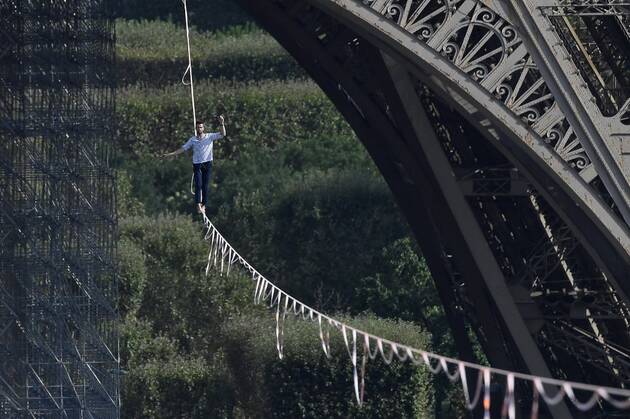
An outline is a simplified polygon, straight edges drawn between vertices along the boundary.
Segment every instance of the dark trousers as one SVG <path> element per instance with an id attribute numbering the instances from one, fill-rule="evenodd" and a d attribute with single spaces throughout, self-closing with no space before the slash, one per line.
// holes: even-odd
<path id="1" fill-rule="evenodd" d="M 207 202 L 207 192 L 208 192 L 211 175 L 212 167 L 212 161 L 208 161 L 203 163 L 193 164 L 194 188 L 194 195 L 195 203 L 201 203 L 205 206 Z"/>

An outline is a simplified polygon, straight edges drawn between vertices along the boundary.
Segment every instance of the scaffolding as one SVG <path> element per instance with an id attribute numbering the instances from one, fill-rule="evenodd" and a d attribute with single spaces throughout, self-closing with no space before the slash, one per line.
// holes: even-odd
<path id="1" fill-rule="evenodd" d="M 114 176 L 111 167 L 114 112 L 114 28 L 106 0 L 68 0 L 61 2 L 38 0 L 2 0 L 0 4 L 0 417 L 118 418 L 120 402 L 117 300 L 117 279 L 115 265 L 115 238 L 116 230 Z"/>

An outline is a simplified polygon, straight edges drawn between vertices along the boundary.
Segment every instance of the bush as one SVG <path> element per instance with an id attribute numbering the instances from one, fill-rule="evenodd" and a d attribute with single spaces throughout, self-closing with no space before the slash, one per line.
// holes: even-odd
<path id="1" fill-rule="evenodd" d="M 134 192 L 134 186 L 131 175 L 124 170 L 116 170 L 116 204 L 117 214 L 119 218 L 134 216 L 144 215 L 145 211 L 144 204 Z"/>
<path id="2" fill-rule="evenodd" d="M 196 86 L 196 105 L 198 119 L 207 121 L 210 129 L 214 128 L 211 116 L 221 112 L 225 115 L 229 139 L 217 143 L 217 157 L 221 158 L 239 151 L 244 145 L 269 146 L 301 140 L 345 136 L 354 138 L 352 131 L 343 118 L 324 94 L 311 82 L 268 82 L 255 84 L 235 83 L 201 83 Z M 173 86 L 160 89 L 133 87 L 118 92 L 117 107 L 120 134 L 118 147 L 125 153 L 136 155 L 145 155 L 179 148 L 192 133 L 192 115 L 188 90 L 183 86 Z"/>
<path id="3" fill-rule="evenodd" d="M 368 175 L 365 170 L 332 170 L 325 172 L 312 172 L 290 181 L 269 211 L 268 218 L 274 227 L 267 238 L 273 244 L 246 250 L 246 254 L 256 257 L 259 265 L 282 286 L 309 302 L 318 297 L 317 303 L 329 310 L 334 310 L 351 307 L 356 294 L 357 281 L 377 269 L 375 257 L 384 246 L 408 233 L 406 227 L 385 183 L 375 175 Z"/>
<path id="4" fill-rule="evenodd" d="M 197 82 L 207 79 L 223 79 L 241 81 L 251 81 L 269 79 L 285 79 L 306 78 L 305 73 L 290 55 L 267 33 L 255 27 L 241 27 L 227 32 L 205 33 L 192 29 L 190 36 L 193 65 L 193 80 Z M 181 80 L 188 65 L 188 56 L 185 30 L 169 22 L 155 21 L 129 21 L 118 19 L 116 23 L 117 37 L 118 79 L 119 85 L 141 84 L 147 86 L 159 86 L 177 83 Z"/>
<path id="5" fill-rule="evenodd" d="M 331 358 L 327 359 L 323 353 L 316 325 L 310 322 L 287 320 L 284 333 L 285 339 L 284 359 L 279 360 L 275 348 L 274 324 L 270 317 L 256 318 L 245 316 L 232 320 L 226 327 L 226 360 L 232 371 L 235 389 L 240 398 L 245 417 L 297 418 L 393 417 L 408 418 L 433 416 L 434 402 L 432 386 L 433 378 L 427 370 L 407 364 L 395 362 L 388 366 L 380 360 L 368 362 L 366 370 L 365 404 L 361 409 L 357 406 L 354 394 L 351 362 L 340 334 L 331 330 Z M 373 333 L 417 347 L 429 348 L 429 337 L 409 323 L 382 320 L 373 317 L 349 318 L 343 316 L 342 320 Z"/>
<path id="6" fill-rule="evenodd" d="M 204 273 L 209 249 L 208 243 L 204 241 L 201 223 L 192 223 L 187 217 L 166 215 L 155 218 L 143 217 L 132 217 L 121 221 L 120 226 L 121 239 L 119 243 L 122 265 L 121 280 L 122 300 L 128 308 L 126 312 L 141 321 L 149 322 L 153 330 L 176 342 L 183 348 L 198 347 L 210 351 L 219 344 L 215 340 L 224 320 L 229 316 L 252 308 L 249 279 L 239 275 L 223 276 L 212 269 L 207 277 Z"/>
<path id="7" fill-rule="evenodd" d="M 448 332 L 448 327 L 435 285 L 424 259 L 418 255 L 419 251 L 410 237 L 405 237 L 385 246 L 380 254 L 375 257 L 375 269 L 367 276 L 361 279 L 356 286 L 357 294 L 355 309 L 359 311 L 369 309 L 380 317 L 401 319 L 407 321 L 419 322 L 427 330 L 431 330 L 436 337 L 443 339 Z"/>
<path id="8" fill-rule="evenodd" d="M 182 158 L 174 160 L 161 161 L 149 156 L 136 159 L 125 160 L 122 164 L 125 171 L 133 175 L 130 180 L 131 184 L 131 192 L 136 200 L 140 201 L 145 213 L 149 215 L 157 215 L 165 212 L 192 213 L 193 198 L 190 192 L 190 180 L 192 172 L 192 163 L 187 159 Z"/>
<path id="9" fill-rule="evenodd" d="M 201 224 L 191 222 L 188 217 L 166 215 L 154 218 L 144 217 L 128 217 L 120 222 L 119 256 L 121 264 L 120 306 L 122 317 L 121 350 L 122 368 L 129 371 L 124 377 L 122 390 L 124 416 L 153 418 L 174 417 L 232 417 L 235 402 L 229 374 L 221 355 L 221 328 L 227 319 L 244 311 L 256 313 L 260 308 L 253 307 L 250 280 L 236 273 L 227 277 L 212 269 L 207 277 L 204 273 L 209 248 L 203 237 Z"/>
<path id="10" fill-rule="evenodd" d="M 163 336 L 151 334 L 150 325 L 127 317 L 123 329 L 123 338 L 130 353 L 124 360 L 129 371 L 122 379 L 122 416 L 138 418 L 174 418 L 178 417 L 197 418 L 222 418 L 233 417 L 232 413 L 236 402 L 229 372 L 222 358 L 222 353 L 218 350 L 210 359 L 194 354 L 188 354 L 182 351 L 175 342 Z"/>
<path id="11" fill-rule="evenodd" d="M 257 417 L 265 415 L 272 417 L 314 417 L 324 411 L 326 417 L 383 417 L 384 412 L 391 412 L 398 417 L 427 417 L 434 408 L 433 380 L 426 371 L 407 365 L 384 366 L 380 361 L 367 364 L 367 404 L 359 411 L 353 400 L 351 371 L 346 352 L 339 335 L 333 334 L 332 344 L 333 358 L 328 361 L 321 353 L 316 330 L 313 323 L 288 320 L 285 332 L 286 358 L 280 362 L 276 357 L 272 315 L 251 302 L 252 282 L 235 272 L 228 277 L 219 275 L 214 269 L 207 278 L 203 273 L 208 250 L 198 226 L 182 216 L 162 216 L 157 218 L 131 217 L 121 221 L 119 251 L 122 260 L 123 342 L 123 367 L 129 371 L 124 380 L 123 393 L 125 417 Z M 416 347 L 429 348 L 430 337 L 409 323 L 380 320 L 371 316 L 344 320 L 358 327 Z"/>

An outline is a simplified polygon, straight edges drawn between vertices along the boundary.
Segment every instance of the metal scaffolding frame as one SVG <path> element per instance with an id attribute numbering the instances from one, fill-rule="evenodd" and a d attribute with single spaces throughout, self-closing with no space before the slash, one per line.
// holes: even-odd
<path id="1" fill-rule="evenodd" d="M 63 2 L 49 2 L 41 0 L 6 0 L 0 3 L 0 242 L 0 417 L 81 417 L 118 418 L 120 402 L 117 297 L 118 286 L 115 265 L 115 207 L 114 176 L 110 166 L 112 153 L 111 128 L 114 118 L 114 28 L 106 0 L 70 0 Z"/>

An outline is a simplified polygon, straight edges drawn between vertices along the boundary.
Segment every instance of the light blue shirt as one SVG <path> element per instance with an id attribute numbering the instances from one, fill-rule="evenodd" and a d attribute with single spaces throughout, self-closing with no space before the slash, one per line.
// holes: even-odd
<path id="1" fill-rule="evenodd" d="M 182 147 L 183 150 L 193 149 L 193 164 L 198 164 L 213 160 L 213 145 L 214 141 L 224 137 L 219 131 L 215 133 L 207 133 L 203 135 L 201 139 L 196 136 L 191 137 Z"/>

